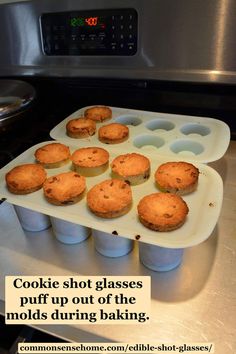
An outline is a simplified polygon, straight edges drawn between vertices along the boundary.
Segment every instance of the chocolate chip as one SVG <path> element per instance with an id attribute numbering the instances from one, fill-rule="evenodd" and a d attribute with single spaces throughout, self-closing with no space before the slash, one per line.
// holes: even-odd
<path id="1" fill-rule="evenodd" d="M 137 240 L 138 240 L 142 237 L 140 235 L 136 235 L 135 238 Z"/>
<path id="2" fill-rule="evenodd" d="M 165 218 L 169 218 L 173 217 L 173 214 L 164 213 L 163 215 Z"/>
<path id="3" fill-rule="evenodd" d="M 53 183 L 57 181 L 58 181 L 57 177 L 53 176 L 55 177 L 52 177 L 50 181 L 49 182 L 49 183 Z"/>
<path id="4" fill-rule="evenodd" d="M 118 232 L 117 231 L 113 231 L 112 234 L 114 235 L 118 235 Z"/>
<path id="5" fill-rule="evenodd" d="M 194 177 L 196 177 L 196 173 L 195 172 L 191 172 L 191 176 Z"/>
<path id="6" fill-rule="evenodd" d="M 68 201 L 63 201 L 62 204 L 65 205 L 73 204 L 75 202 L 72 200 L 66 200 Z"/>

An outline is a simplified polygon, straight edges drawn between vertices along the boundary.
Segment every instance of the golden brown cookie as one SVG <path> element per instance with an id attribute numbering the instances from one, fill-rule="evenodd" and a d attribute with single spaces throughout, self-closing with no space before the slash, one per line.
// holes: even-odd
<path id="1" fill-rule="evenodd" d="M 111 164 L 112 173 L 114 178 L 118 178 L 124 180 L 132 185 L 136 185 L 145 182 L 149 178 L 150 174 L 150 162 L 148 158 L 143 155 L 136 153 L 127 153 L 129 154 L 120 155 L 113 160 Z"/>
<path id="2" fill-rule="evenodd" d="M 79 118 L 73 119 L 69 121 L 66 125 L 66 131 L 68 136 L 74 138 L 85 138 L 94 135 L 96 131 L 96 124 L 94 120 L 88 119 L 81 117 Z"/>
<path id="3" fill-rule="evenodd" d="M 112 116 L 112 111 L 109 107 L 105 106 L 95 106 L 85 110 L 84 114 L 85 118 L 87 118 L 97 122 L 103 122 L 103 121 L 111 118 Z"/>
<path id="4" fill-rule="evenodd" d="M 108 144 L 117 144 L 127 140 L 129 136 L 129 128 L 125 125 L 118 123 L 110 123 L 112 124 L 105 125 L 99 128 L 98 133 L 98 137 L 101 142 Z"/>
<path id="5" fill-rule="evenodd" d="M 159 189 L 163 192 L 168 192 L 175 193 L 181 195 L 187 194 L 193 192 L 197 187 L 199 174 L 199 170 L 195 166 L 190 163 L 184 162 L 168 162 L 159 166 L 155 173 L 155 180 Z"/>
<path id="6" fill-rule="evenodd" d="M 63 144 L 59 143 L 50 143 L 38 148 L 35 152 L 35 158 L 37 162 L 41 164 L 44 168 L 57 168 L 62 166 L 70 162 L 70 152 L 69 147 Z"/>
<path id="7" fill-rule="evenodd" d="M 81 176 L 75 172 L 66 172 L 48 178 L 45 182 L 43 186 L 44 194 L 46 198 L 51 204 L 58 205 L 69 205 L 73 204 L 77 202 L 81 199 L 86 188 L 86 184 L 85 177 Z"/>
<path id="8" fill-rule="evenodd" d="M 137 208 L 140 221 L 146 227 L 152 230 L 164 232 L 174 230 L 180 227 L 184 224 L 187 215 L 189 211 L 188 207 L 185 201 L 179 195 L 168 193 L 153 193 L 142 198 L 139 203 Z"/>
<path id="9" fill-rule="evenodd" d="M 42 188 L 44 182 L 46 178 L 46 173 L 44 169 L 41 165 L 37 164 L 23 164 L 15 167 L 7 173 L 5 177 L 8 190 L 12 193 L 17 194 L 26 194 L 34 192 Z"/>
<path id="10" fill-rule="evenodd" d="M 102 182 L 98 184 L 91 188 L 87 194 L 87 201 L 89 209 L 96 215 L 100 217 L 107 218 L 114 218 L 126 214 L 130 210 L 132 203 L 132 194 L 131 187 L 125 182 L 120 180 L 114 179 L 110 179 Z"/>
<path id="11" fill-rule="evenodd" d="M 89 147 L 85 148 L 82 148 L 75 151 L 72 155 L 73 169 L 80 174 L 84 175 L 85 176 L 95 176 L 100 174 L 104 172 L 108 168 L 109 162 L 109 154 L 105 149 L 97 147 Z"/>

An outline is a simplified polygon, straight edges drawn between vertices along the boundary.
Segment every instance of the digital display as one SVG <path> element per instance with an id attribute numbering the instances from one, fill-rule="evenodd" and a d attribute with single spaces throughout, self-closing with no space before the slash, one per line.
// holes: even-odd
<path id="1" fill-rule="evenodd" d="M 70 26 L 75 28 L 78 27 L 96 27 L 105 28 L 106 26 L 104 20 L 104 18 L 96 16 L 92 17 L 74 17 L 70 19 Z"/>

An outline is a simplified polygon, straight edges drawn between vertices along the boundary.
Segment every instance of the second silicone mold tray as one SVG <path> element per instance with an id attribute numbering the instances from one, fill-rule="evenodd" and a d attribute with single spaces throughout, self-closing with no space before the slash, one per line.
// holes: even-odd
<path id="1" fill-rule="evenodd" d="M 204 163 L 215 161 L 222 157 L 227 150 L 230 140 L 230 131 L 228 125 L 221 121 L 213 118 L 150 112 L 113 107 L 109 107 L 112 109 L 112 119 L 106 121 L 102 123 L 97 123 L 97 130 L 98 132 L 99 127 L 113 122 L 117 122 L 129 126 L 130 135 L 128 140 L 119 144 L 109 145 L 109 151 L 134 151 L 142 153 L 153 154 L 168 157 L 168 159 L 189 158 L 196 161 Z M 50 136 L 54 139 L 79 147 L 90 146 L 97 146 L 104 147 L 107 145 L 99 141 L 97 132 L 92 136 L 88 138 L 78 139 L 68 137 L 66 133 L 66 125 L 69 120 L 83 116 L 84 112 L 89 106 L 78 110 L 65 119 L 50 131 Z"/>

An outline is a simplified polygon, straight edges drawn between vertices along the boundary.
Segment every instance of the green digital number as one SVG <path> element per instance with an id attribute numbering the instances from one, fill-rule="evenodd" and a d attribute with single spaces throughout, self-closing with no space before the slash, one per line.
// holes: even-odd
<path id="1" fill-rule="evenodd" d="M 80 17 L 76 18 L 76 17 L 72 18 L 71 17 L 70 24 L 73 28 L 74 27 L 80 27 L 84 26 L 84 19 Z"/>
<path id="2" fill-rule="evenodd" d="M 70 23 L 72 27 L 76 27 L 77 25 L 77 19 L 76 18 L 72 18 L 70 21 Z"/>

